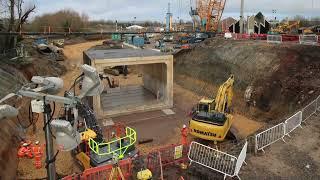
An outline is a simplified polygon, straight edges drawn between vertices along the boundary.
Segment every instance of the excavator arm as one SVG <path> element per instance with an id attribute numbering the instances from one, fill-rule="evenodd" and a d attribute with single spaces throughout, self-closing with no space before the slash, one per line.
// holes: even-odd
<path id="1" fill-rule="evenodd" d="M 220 86 L 215 99 L 215 111 L 223 113 L 230 107 L 232 103 L 233 93 L 234 75 L 231 75 L 227 81 Z"/>

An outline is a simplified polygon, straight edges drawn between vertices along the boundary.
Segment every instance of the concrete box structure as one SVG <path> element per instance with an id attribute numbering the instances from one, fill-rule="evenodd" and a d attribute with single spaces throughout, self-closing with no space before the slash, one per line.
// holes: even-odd
<path id="1" fill-rule="evenodd" d="M 127 65 L 127 66 L 134 65 L 141 67 L 139 74 L 142 74 L 142 85 L 126 86 L 120 86 L 116 88 L 105 88 L 105 91 L 100 96 L 90 97 L 87 99 L 93 110 L 97 113 L 99 118 L 109 117 L 137 112 L 163 109 L 166 108 L 171 108 L 173 105 L 173 55 L 166 55 L 153 50 L 143 49 L 119 49 L 97 50 L 91 49 L 83 53 L 83 63 L 88 64 L 96 68 L 99 73 L 103 74 L 105 68 Z"/>

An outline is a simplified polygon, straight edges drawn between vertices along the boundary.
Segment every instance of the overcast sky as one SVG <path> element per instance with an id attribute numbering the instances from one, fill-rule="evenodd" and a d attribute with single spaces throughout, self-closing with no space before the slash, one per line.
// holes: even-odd
<path id="1" fill-rule="evenodd" d="M 164 21 L 166 11 L 167 11 L 168 2 L 171 2 L 171 10 L 175 20 L 179 17 L 185 20 L 191 20 L 188 14 L 190 7 L 190 0 L 53 0 L 29 0 L 37 5 L 36 15 L 40 15 L 44 13 L 49 13 L 64 9 L 71 8 L 81 13 L 83 12 L 89 15 L 90 19 L 101 20 L 99 19 L 112 20 L 133 20 L 135 16 L 137 21 L 150 20 Z M 307 17 L 320 16 L 320 0 L 245 0 L 245 15 L 251 15 L 260 11 L 268 17 L 270 18 L 276 16 L 272 14 L 272 10 L 276 10 L 276 15 L 279 19 L 296 15 L 302 15 Z M 238 18 L 240 9 L 240 0 L 227 0 L 226 6 L 223 17 L 233 17 Z"/>

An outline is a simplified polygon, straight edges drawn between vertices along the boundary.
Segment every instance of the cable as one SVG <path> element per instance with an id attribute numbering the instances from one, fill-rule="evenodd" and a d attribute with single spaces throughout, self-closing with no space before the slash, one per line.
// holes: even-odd
<path id="1" fill-rule="evenodd" d="M 49 165 L 50 164 L 55 162 L 56 160 L 57 155 L 59 154 L 59 150 L 57 150 L 57 151 L 53 158 L 48 160 L 47 158 L 46 160 L 46 164 L 45 168 L 47 169 Z"/>
<path id="2" fill-rule="evenodd" d="M 48 125 L 49 127 L 49 129 L 50 133 L 55 140 L 57 138 L 53 135 L 52 130 L 50 124 L 50 123 L 52 120 L 53 116 L 55 112 L 55 108 L 56 108 L 55 102 L 53 102 L 53 110 L 50 115 L 50 117 L 46 123 L 45 124 L 43 128 L 43 131 L 45 131 L 45 129 Z M 51 108 L 50 104 L 46 104 L 45 106 L 44 108 L 48 108 L 51 109 Z M 45 107 L 48 106 L 50 107 Z M 45 111 L 44 114 L 46 111 L 45 109 Z"/>
<path id="3" fill-rule="evenodd" d="M 77 77 L 74 81 L 72 86 L 70 87 L 69 92 L 73 87 L 74 91 L 72 92 L 74 92 L 74 96 L 75 96 L 76 90 L 75 86 L 77 82 L 80 78 L 84 76 L 84 73 L 83 73 Z"/>
<path id="4" fill-rule="evenodd" d="M 19 117 L 19 113 L 17 116 L 18 123 L 19 123 L 22 128 L 26 129 L 30 127 L 30 126 L 34 124 L 33 117 L 33 113 L 32 116 L 30 116 L 31 106 L 30 104 L 29 106 L 29 112 L 28 117 L 29 115 L 28 121 L 29 119 L 29 124 L 27 126 L 23 125 L 23 124 L 20 119 Z"/>

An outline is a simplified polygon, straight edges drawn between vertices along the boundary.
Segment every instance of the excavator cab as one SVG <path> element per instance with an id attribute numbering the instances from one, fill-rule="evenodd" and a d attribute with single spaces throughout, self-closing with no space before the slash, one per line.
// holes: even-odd
<path id="1" fill-rule="evenodd" d="M 214 110 L 214 100 L 206 99 L 205 100 L 204 98 L 200 100 L 197 106 L 197 112 L 209 112 L 213 110 Z"/>

